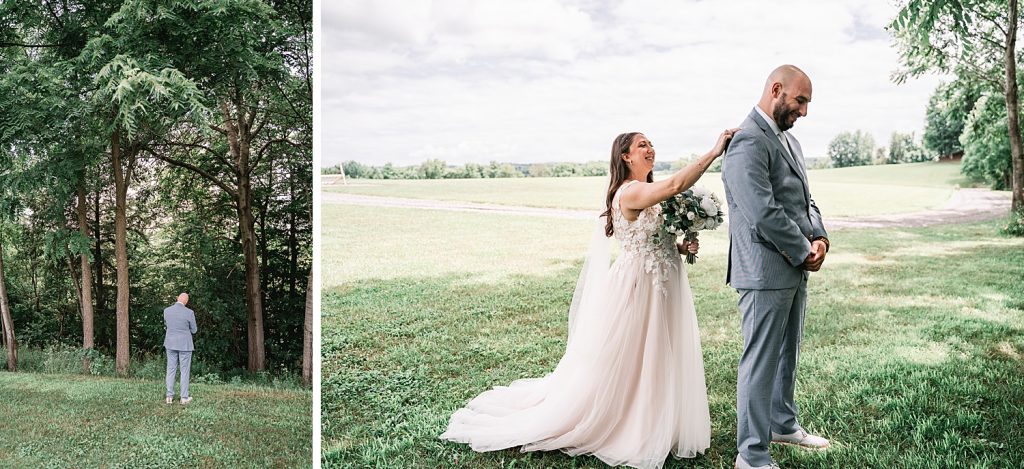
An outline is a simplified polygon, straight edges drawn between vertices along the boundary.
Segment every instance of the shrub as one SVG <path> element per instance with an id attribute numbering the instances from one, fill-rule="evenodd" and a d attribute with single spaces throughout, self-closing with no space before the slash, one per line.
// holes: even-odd
<path id="1" fill-rule="evenodd" d="M 1018 237 L 1024 237 L 1024 208 L 1011 213 L 1008 222 L 1001 231 L 1007 235 Z"/>

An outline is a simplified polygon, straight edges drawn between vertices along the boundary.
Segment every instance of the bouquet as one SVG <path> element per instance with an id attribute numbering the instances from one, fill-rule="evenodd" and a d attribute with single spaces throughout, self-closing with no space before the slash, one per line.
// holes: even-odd
<path id="1" fill-rule="evenodd" d="M 675 195 L 661 203 L 662 207 L 663 226 L 666 231 L 677 236 L 684 236 L 687 241 L 696 241 L 698 231 L 715 229 L 723 223 L 723 214 L 721 208 L 721 202 L 717 196 L 703 187 L 695 186 L 690 189 Z M 686 253 L 686 263 L 694 264 L 697 256 L 691 253 Z"/>

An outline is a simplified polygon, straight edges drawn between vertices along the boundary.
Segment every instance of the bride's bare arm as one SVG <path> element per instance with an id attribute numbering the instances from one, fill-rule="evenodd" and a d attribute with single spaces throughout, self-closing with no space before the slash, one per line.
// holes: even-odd
<path id="1" fill-rule="evenodd" d="M 739 130 L 738 128 L 725 130 L 719 137 L 714 147 L 706 154 L 675 173 L 667 179 L 650 183 L 634 184 L 623 191 L 620 201 L 622 208 L 637 212 L 659 203 L 691 187 L 710 166 L 715 159 L 723 153 L 733 134 Z"/>

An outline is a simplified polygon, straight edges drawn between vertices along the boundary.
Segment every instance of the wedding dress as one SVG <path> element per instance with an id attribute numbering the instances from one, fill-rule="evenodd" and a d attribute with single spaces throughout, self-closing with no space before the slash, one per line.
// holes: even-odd
<path id="1" fill-rule="evenodd" d="M 560 450 L 571 455 L 590 454 L 613 466 L 624 465 L 640 468 L 661 468 L 669 454 L 686 459 L 703 452 L 710 446 L 710 421 L 701 348 L 694 305 L 684 266 L 671 236 L 664 232 L 657 243 L 654 236 L 661 230 L 660 204 L 644 209 L 633 223 L 625 219 L 619 208 L 619 196 L 634 180 L 619 188 L 612 202 L 614 235 L 620 244 L 620 254 L 610 269 L 591 253 L 574 296 L 566 351 L 554 371 L 541 378 L 523 379 L 485 391 L 453 414 L 442 439 L 468 444 L 478 452 L 522 446 L 522 451 Z"/>

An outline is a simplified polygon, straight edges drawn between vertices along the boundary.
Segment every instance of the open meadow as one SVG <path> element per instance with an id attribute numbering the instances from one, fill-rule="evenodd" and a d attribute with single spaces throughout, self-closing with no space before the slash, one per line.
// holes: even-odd
<path id="1" fill-rule="evenodd" d="M 507 450 L 480 454 L 463 445 L 437 440 L 452 412 L 482 391 L 520 378 L 542 376 L 553 369 L 565 348 L 566 314 L 592 227 L 591 222 L 525 216 L 325 204 L 323 209 L 322 376 L 322 462 L 325 468 L 360 467 L 561 468 L 604 467 L 596 458 Z M 782 467 L 1015 468 L 1024 458 L 1024 333 L 1024 239 L 998 235 L 999 221 L 913 228 L 833 231 L 830 235 L 832 248 L 821 272 L 812 276 L 797 391 L 804 426 L 833 440 L 834 448 L 819 453 L 772 447 L 773 455 Z M 712 419 L 712 445 L 706 454 L 693 460 L 669 461 L 665 467 L 731 468 L 735 455 L 735 379 L 742 342 L 735 291 L 724 284 L 727 244 L 725 230 L 701 233 L 701 259 L 688 269 L 698 311 Z M 955 164 L 859 168 L 845 174 L 811 171 L 812 191 L 827 219 L 861 202 L 843 194 L 892 193 L 887 205 L 941 206 L 956 183 Z M 570 178 L 561 180 L 385 181 L 398 191 L 386 195 L 529 205 L 546 199 L 531 190 L 583 202 L 595 181 Z M 837 190 L 832 196 L 819 195 L 829 184 Z M 427 193 L 428 182 L 447 192 Z M 355 184 L 344 190 L 370 190 Z M 923 191 L 897 197 L 916 187 Z M 541 205 L 576 208 L 582 205 Z"/>
<path id="2" fill-rule="evenodd" d="M 193 383 L 191 387 L 193 402 L 187 405 L 163 403 L 163 381 L 78 375 L 7 372 L 0 377 L 0 414 L 4 416 L 0 430 L 0 467 L 49 468 L 87 467 L 104 468 L 235 468 L 244 467 L 293 468 L 312 467 L 311 391 L 293 386 L 278 387 L 244 384 L 213 384 Z"/>

